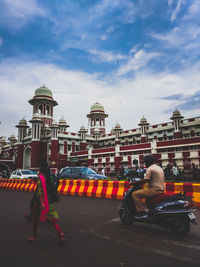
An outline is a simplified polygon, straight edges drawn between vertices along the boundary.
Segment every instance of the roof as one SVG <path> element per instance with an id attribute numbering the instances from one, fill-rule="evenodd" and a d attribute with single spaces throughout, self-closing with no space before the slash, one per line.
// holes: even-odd
<path id="1" fill-rule="evenodd" d="M 44 85 L 43 86 L 35 90 L 35 96 L 42 96 L 40 95 L 44 96 L 47 96 L 52 97 L 52 91 L 49 89 Z"/>

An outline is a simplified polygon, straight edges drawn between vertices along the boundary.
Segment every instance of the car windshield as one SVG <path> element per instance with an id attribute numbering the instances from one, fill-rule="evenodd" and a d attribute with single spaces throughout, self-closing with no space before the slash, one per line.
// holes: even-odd
<path id="1" fill-rule="evenodd" d="M 32 171 L 27 170 L 26 171 L 22 171 L 20 172 L 24 175 L 34 175 L 36 174 Z"/>
<path id="2" fill-rule="evenodd" d="M 87 174 L 96 174 L 96 172 L 90 168 L 86 168 L 82 167 L 84 168 L 80 168 L 78 169 L 82 172 L 80 173 Z"/>

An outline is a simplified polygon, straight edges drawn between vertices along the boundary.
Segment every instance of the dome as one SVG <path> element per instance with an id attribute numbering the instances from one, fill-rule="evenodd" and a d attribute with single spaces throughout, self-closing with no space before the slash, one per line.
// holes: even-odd
<path id="1" fill-rule="evenodd" d="M 19 122 L 20 127 L 21 126 L 23 125 L 27 126 L 27 120 L 26 122 L 25 118 L 22 118 Z"/>
<path id="2" fill-rule="evenodd" d="M 173 119 L 172 120 L 177 118 L 181 119 L 184 118 L 181 114 L 179 110 L 176 108 L 176 109 L 173 113 L 172 117 L 169 119 Z"/>
<path id="3" fill-rule="evenodd" d="M 66 121 L 63 116 L 62 117 L 59 121 L 59 125 L 64 125 L 65 126 L 67 124 Z"/>
<path id="4" fill-rule="evenodd" d="M 119 123 L 117 122 L 115 125 L 114 129 L 121 129 L 121 127 Z"/>
<path id="5" fill-rule="evenodd" d="M 52 97 L 52 91 L 49 89 L 44 85 L 43 86 L 35 90 L 35 96 L 47 96 Z"/>
<path id="6" fill-rule="evenodd" d="M 7 142 L 5 137 L 2 137 L 0 140 L 1 143 L 6 143 Z"/>
<path id="7" fill-rule="evenodd" d="M 140 121 L 140 123 L 147 123 L 147 119 L 143 116 Z"/>
<path id="8" fill-rule="evenodd" d="M 99 103 L 97 102 L 91 106 L 91 110 L 90 111 L 92 112 L 97 111 L 104 112 L 104 107 Z"/>
<path id="9" fill-rule="evenodd" d="M 179 110 L 176 109 L 173 113 L 173 116 L 180 116 L 181 115 Z"/>
<path id="10" fill-rule="evenodd" d="M 8 138 L 12 139 L 16 139 L 14 134 L 10 134 L 12 135 Z"/>
<path id="11" fill-rule="evenodd" d="M 84 125 L 83 124 L 80 128 L 79 132 L 83 132 L 82 131 L 84 132 L 87 131 Z"/>

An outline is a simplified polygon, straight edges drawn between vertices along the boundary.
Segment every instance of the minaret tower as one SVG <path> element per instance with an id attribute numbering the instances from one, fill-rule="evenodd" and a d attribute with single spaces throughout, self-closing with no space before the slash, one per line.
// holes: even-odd
<path id="1" fill-rule="evenodd" d="M 98 130 L 100 134 L 105 134 L 106 130 L 105 125 L 105 118 L 109 117 L 107 116 L 109 115 L 105 113 L 104 108 L 100 103 L 96 102 L 95 104 L 91 106 L 90 112 L 87 116 L 89 120 L 90 132 L 91 135 L 94 135 L 97 130 Z"/>
<path id="2" fill-rule="evenodd" d="M 29 102 L 33 107 L 33 116 L 38 113 L 41 115 L 41 119 L 43 123 L 44 124 L 48 124 L 46 125 L 51 126 L 53 121 L 53 107 L 59 104 L 53 99 L 52 95 L 52 91 L 49 89 L 44 85 L 43 86 L 35 90 L 35 94 L 34 96 Z"/>
<path id="3" fill-rule="evenodd" d="M 181 121 L 184 117 L 181 115 L 180 111 L 176 109 L 173 113 L 172 117 L 169 119 L 173 120 L 174 128 L 174 138 L 176 139 L 181 137 Z"/>
<path id="4" fill-rule="evenodd" d="M 23 118 L 18 122 L 20 123 L 16 126 L 18 129 L 18 139 L 19 143 L 23 142 L 24 137 L 27 135 L 27 128 L 29 128 L 29 126 L 27 126 L 27 121 Z"/>
<path id="5" fill-rule="evenodd" d="M 147 119 L 143 116 L 141 119 L 139 124 L 138 124 L 141 128 L 141 143 L 145 143 L 147 140 L 146 135 L 146 131 L 147 133 L 149 122 L 148 124 Z"/>

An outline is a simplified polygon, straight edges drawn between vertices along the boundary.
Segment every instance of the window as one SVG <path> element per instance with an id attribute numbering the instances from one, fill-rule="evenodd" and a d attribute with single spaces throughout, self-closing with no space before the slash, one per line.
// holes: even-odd
<path id="1" fill-rule="evenodd" d="M 50 113 L 50 108 L 48 104 L 46 107 L 46 115 L 49 115 Z"/>
<path id="2" fill-rule="evenodd" d="M 65 168 L 67 169 L 63 169 L 62 173 L 65 174 L 70 174 L 71 173 L 71 169 L 69 168 Z"/>
<path id="3" fill-rule="evenodd" d="M 43 105 L 39 105 L 39 113 L 42 114 L 43 112 Z"/>

